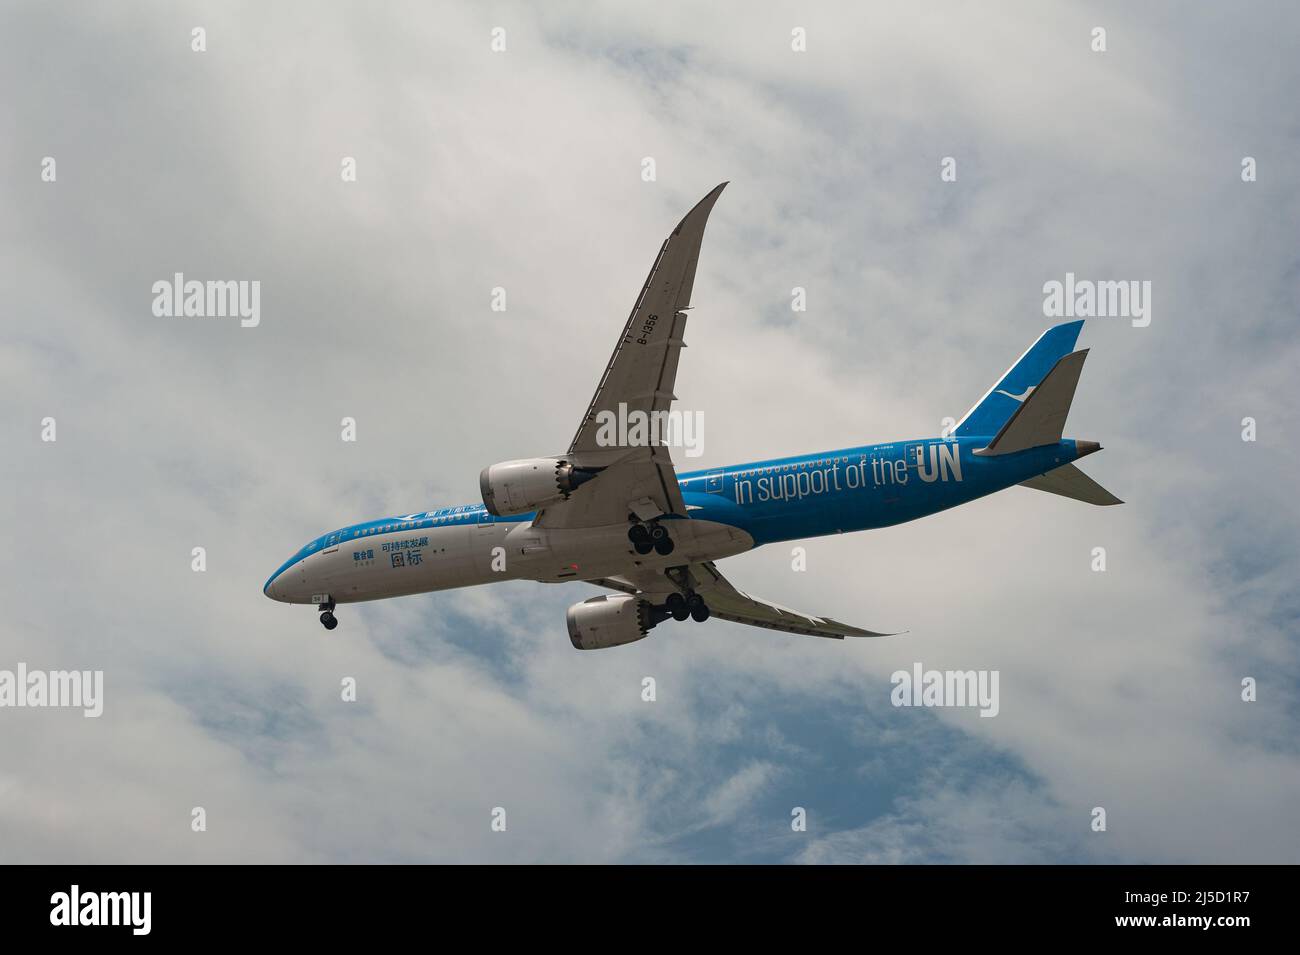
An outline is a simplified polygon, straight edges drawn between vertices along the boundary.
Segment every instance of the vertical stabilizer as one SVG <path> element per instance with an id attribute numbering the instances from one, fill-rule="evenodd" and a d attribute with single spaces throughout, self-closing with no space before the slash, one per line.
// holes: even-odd
<path id="1" fill-rule="evenodd" d="M 1074 350 L 1084 321 L 1077 320 L 1047 329 L 1038 339 L 1007 371 L 966 414 L 954 428 L 953 434 L 959 437 L 968 436 L 996 435 L 1042 382 L 1057 363 Z"/>

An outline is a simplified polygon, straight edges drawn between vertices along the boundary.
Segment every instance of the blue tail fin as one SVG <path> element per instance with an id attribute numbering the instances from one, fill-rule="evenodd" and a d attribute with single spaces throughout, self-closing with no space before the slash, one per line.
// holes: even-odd
<path id="1" fill-rule="evenodd" d="M 1073 351 L 1083 324 L 1082 319 L 1053 327 L 1044 332 L 1037 340 L 960 420 L 952 432 L 956 436 L 980 435 L 995 436 L 1029 395 L 1043 380 L 1060 359 Z"/>

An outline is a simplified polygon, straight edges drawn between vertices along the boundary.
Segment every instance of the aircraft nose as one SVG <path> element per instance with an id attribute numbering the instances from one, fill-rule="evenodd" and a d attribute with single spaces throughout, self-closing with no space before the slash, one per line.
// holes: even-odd
<path id="1" fill-rule="evenodd" d="M 264 584 L 264 595 L 271 599 L 283 602 L 287 601 L 288 597 L 284 590 L 282 581 L 283 571 L 278 571 Z"/>
<path id="2" fill-rule="evenodd" d="M 280 602 L 293 604 L 309 602 L 308 597 L 317 590 L 317 581 L 312 579 L 315 575 L 307 572 L 311 559 L 300 552 L 289 558 L 272 574 L 263 587 L 264 596 Z"/>

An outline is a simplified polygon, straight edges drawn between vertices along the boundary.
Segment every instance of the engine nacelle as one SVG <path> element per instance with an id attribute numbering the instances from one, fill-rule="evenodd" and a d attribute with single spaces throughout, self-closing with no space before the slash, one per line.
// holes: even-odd
<path id="1" fill-rule="evenodd" d="M 651 604 L 644 599 L 627 594 L 616 594 L 595 597 L 570 607 L 567 613 L 567 625 L 573 647 L 580 650 L 600 649 L 627 644 L 644 638 L 657 622 Z"/>
<path id="2" fill-rule="evenodd" d="M 480 490 L 485 507 L 492 514 L 499 517 L 523 514 L 567 498 L 577 487 L 596 476 L 601 469 L 579 467 L 562 458 L 537 458 L 498 463 L 483 469 L 480 475 Z"/>

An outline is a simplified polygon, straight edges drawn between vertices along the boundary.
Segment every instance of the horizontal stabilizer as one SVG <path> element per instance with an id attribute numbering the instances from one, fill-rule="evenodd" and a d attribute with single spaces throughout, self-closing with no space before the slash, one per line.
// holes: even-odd
<path id="1" fill-rule="evenodd" d="M 1088 350 L 1084 349 L 1064 356 L 1051 369 L 1038 387 L 1029 394 L 987 447 L 976 453 L 983 455 L 1000 455 L 1057 443 L 1061 440 L 1065 423 Z"/>
<path id="2" fill-rule="evenodd" d="M 1023 486 L 1060 495 L 1095 505 L 1114 505 L 1124 503 L 1072 464 L 1067 464 L 1041 475 L 1020 483 Z"/>

